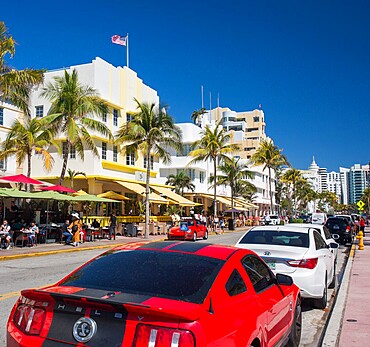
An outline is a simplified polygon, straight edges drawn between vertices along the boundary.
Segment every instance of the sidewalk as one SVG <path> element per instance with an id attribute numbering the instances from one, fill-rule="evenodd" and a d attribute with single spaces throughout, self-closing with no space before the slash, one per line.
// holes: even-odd
<path id="1" fill-rule="evenodd" d="M 364 250 L 358 250 L 358 240 L 353 246 L 343 278 L 342 284 L 339 290 L 336 303 L 332 313 L 322 346 L 329 347 L 370 346 L 370 250 L 370 227 L 365 227 Z"/>
<path id="2" fill-rule="evenodd" d="M 28 247 L 14 247 L 8 250 L 0 249 L 0 261 L 4 260 L 8 260 L 28 257 L 41 256 L 52 254 L 71 252 L 82 251 L 101 248 L 103 253 L 104 249 L 112 248 L 119 245 L 131 242 L 156 241 L 166 239 L 166 235 L 150 235 L 148 240 L 141 236 L 137 237 L 116 236 L 116 240 L 99 239 L 89 242 L 85 242 L 76 247 L 57 242 L 52 243 L 40 244 L 32 248 Z"/>

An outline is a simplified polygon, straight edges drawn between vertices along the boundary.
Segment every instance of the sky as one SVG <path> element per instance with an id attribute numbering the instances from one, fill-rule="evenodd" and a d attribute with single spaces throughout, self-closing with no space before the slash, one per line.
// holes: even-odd
<path id="1" fill-rule="evenodd" d="M 169 106 L 169 112 L 177 122 L 191 122 L 190 114 L 201 107 L 201 86 L 204 85 L 204 106 L 209 109 L 211 92 L 212 108 L 217 107 L 217 94 L 221 106 L 238 112 L 256 109 L 261 104 L 265 114 L 266 132 L 283 151 L 294 168 L 307 169 L 314 155 L 318 166 L 338 171 L 340 166 L 349 167 L 356 163 L 367 164 L 370 159 L 370 134 L 369 130 L 370 92 L 370 2 L 366 0 L 316 0 L 306 1 L 288 0 L 174 1 L 164 0 L 148 1 L 78 0 L 72 1 L 16 0 L 3 5 L 1 17 L 17 43 L 15 57 L 6 61 L 17 69 L 30 68 L 44 68 L 49 70 L 90 62 L 98 56 L 116 66 L 126 66 L 126 48 L 111 43 L 111 35 L 129 35 L 130 66 L 146 84 L 158 91 L 161 101 Z"/>

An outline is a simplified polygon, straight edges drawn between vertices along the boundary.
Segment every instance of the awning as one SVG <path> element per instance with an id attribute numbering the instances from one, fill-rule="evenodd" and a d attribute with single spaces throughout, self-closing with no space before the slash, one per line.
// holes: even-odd
<path id="1" fill-rule="evenodd" d="M 228 206 L 231 206 L 231 202 L 224 197 L 219 195 L 217 196 L 216 197 L 216 201 L 217 201 Z M 208 199 L 213 200 L 214 196 L 215 195 L 203 193 L 190 193 L 194 196 L 204 197 Z"/>
<path id="2" fill-rule="evenodd" d="M 117 200 L 130 200 L 130 199 L 121 194 L 119 194 L 113 191 L 109 191 L 96 195 L 99 197 L 107 198 Z"/>
<path id="3" fill-rule="evenodd" d="M 139 184 L 130 182 L 120 181 L 114 181 L 117 183 L 131 191 L 138 194 L 143 197 L 145 197 L 145 187 Z M 168 200 L 163 198 L 159 195 L 155 193 L 150 193 L 149 196 L 149 201 L 152 203 L 164 204 L 168 204 L 172 202 Z"/>
<path id="4" fill-rule="evenodd" d="M 197 204 L 196 203 L 188 199 L 187 199 L 180 195 L 167 188 L 164 187 L 151 185 L 151 188 L 157 192 L 161 194 L 174 201 L 175 203 L 180 205 L 181 206 L 194 206 Z"/>

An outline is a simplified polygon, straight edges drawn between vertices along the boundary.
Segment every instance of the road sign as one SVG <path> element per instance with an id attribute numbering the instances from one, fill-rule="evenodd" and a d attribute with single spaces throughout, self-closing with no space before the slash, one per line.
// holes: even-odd
<path id="1" fill-rule="evenodd" d="M 365 204 L 362 200 L 360 200 L 357 202 L 357 206 L 362 210 Z"/>

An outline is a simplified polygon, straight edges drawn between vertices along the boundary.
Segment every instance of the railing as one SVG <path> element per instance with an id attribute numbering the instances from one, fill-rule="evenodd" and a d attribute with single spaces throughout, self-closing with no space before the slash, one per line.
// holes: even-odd
<path id="1" fill-rule="evenodd" d="M 110 217 L 108 216 L 84 216 L 83 219 L 83 223 L 91 225 L 94 220 L 98 221 L 99 222 L 101 227 L 104 227 L 109 226 L 109 221 Z M 143 216 L 117 216 L 117 223 L 141 223 L 145 221 L 145 217 Z M 155 222 L 167 222 L 171 221 L 171 220 L 170 216 L 150 216 L 150 220 L 152 220 Z"/>

